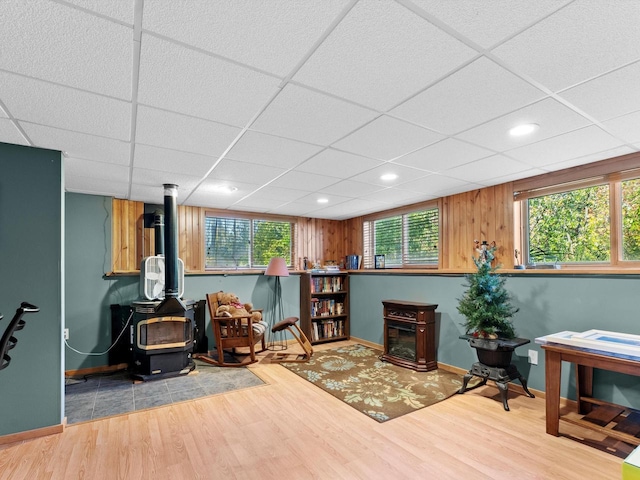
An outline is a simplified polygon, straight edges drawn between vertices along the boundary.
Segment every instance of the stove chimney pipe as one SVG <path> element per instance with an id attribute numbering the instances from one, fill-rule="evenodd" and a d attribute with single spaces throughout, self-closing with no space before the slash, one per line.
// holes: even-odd
<path id="1" fill-rule="evenodd" d="M 174 184 L 164 184 L 164 205 L 165 219 L 164 240 L 166 252 L 165 253 L 165 299 L 179 297 L 178 270 L 178 233 L 177 210 L 177 190 L 178 186 Z"/>

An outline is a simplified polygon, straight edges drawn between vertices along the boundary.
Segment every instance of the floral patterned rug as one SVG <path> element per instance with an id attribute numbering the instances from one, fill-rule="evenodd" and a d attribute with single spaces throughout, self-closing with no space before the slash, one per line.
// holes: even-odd
<path id="1" fill-rule="evenodd" d="M 282 363 L 283 366 L 344 402 L 379 422 L 384 422 L 439 402 L 455 394 L 462 386 L 462 376 L 439 369 L 428 372 L 418 372 L 379 360 L 383 352 L 358 344 L 314 353 L 310 361 L 306 363 Z"/>

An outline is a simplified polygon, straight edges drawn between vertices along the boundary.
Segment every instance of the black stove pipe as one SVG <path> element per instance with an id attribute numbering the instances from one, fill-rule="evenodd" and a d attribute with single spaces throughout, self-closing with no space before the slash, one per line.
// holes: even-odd
<path id="1" fill-rule="evenodd" d="M 166 252 L 165 253 L 165 299 L 174 298 L 179 298 L 178 261 L 178 230 L 177 207 L 177 190 L 178 186 L 174 184 L 164 184 L 164 203 L 165 221 L 164 240 Z"/>
<path id="2" fill-rule="evenodd" d="M 155 256 L 164 255 L 165 251 L 164 244 L 164 215 L 162 211 L 158 210 L 154 213 L 154 219 L 153 224 L 155 235 L 154 234 L 155 240 L 154 245 L 155 247 L 154 252 Z"/>

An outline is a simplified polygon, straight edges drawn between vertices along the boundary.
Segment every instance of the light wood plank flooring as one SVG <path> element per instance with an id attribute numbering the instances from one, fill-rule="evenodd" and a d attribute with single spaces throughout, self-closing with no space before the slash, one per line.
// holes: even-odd
<path id="1" fill-rule="evenodd" d="M 510 393 L 510 413 L 503 410 L 497 388 L 488 386 L 452 398 L 381 425 L 280 366 L 264 360 L 249 367 L 268 384 L 145 411 L 68 426 L 64 433 L 0 447 L 0 479 L 194 479 L 419 479 L 620 479 L 622 459 L 562 437 L 553 437 L 545 433 L 544 400 Z M 335 342 L 325 348 L 339 346 Z"/>

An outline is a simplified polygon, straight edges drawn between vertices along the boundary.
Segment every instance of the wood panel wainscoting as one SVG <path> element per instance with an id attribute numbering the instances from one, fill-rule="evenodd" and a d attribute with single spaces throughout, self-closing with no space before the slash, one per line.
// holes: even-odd
<path id="1" fill-rule="evenodd" d="M 488 479 L 535 478 L 544 480 L 595 478 L 602 480 L 620 480 L 621 459 L 570 439 L 548 435 L 545 430 L 545 399 L 510 395 L 510 413 L 496 407 L 500 403 L 498 388 L 488 385 L 381 424 L 333 397 L 280 365 L 269 363 L 269 351 L 258 355 L 260 361 L 248 368 L 265 381 L 263 385 L 108 418 L 66 426 L 64 433 L 0 446 L 0 479 L 29 478 L 90 478 L 94 480 L 121 478 L 200 478 L 207 479 L 240 478 L 279 479 L 385 479 L 389 478 Z M 316 351 L 355 343 L 345 341 L 315 346 Z"/>

